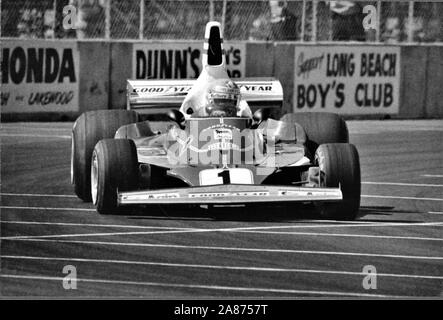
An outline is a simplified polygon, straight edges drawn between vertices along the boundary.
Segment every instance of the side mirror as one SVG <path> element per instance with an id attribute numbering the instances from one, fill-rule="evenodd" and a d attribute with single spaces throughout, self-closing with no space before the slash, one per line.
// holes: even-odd
<path id="1" fill-rule="evenodd" d="M 253 120 L 257 123 L 261 123 L 259 122 L 265 121 L 270 118 L 271 113 L 271 109 L 267 108 L 263 109 L 257 109 L 253 115 Z"/>
<path id="2" fill-rule="evenodd" d="M 184 129 L 185 125 L 185 118 L 181 111 L 174 109 L 172 109 L 167 112 L 167 116 L 173 121 L 177 123 L 181 129 Z"/>

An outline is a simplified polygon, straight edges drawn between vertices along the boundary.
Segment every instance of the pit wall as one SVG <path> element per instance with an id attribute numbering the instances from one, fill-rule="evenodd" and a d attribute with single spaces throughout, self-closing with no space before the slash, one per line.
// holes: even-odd
<path id="1" fill-rule="evenodd" d="M 234 77 L 274 76 L 281 81 L 284 91 L 283 113 L 303 111 L 327 111 L 365 118 L 389 114 L 392 118 L 443 118 L 443 45 L 407 45 L 391 46 L 356 44 L 337 45 L 292 43 L 286 42 L 232 42 L 225 43 L 229 73 Z M 197 75 L 201 69 L 202 42 L 198 41 L 177 42 L 167 41 L 68 41 L 1 39 L 2 81 L 2 120 L 34 118 L 73 118 L 85 111 L 91 110 L 124 108 L 126 103 L 126 79 L 139 77 L 162 78 L 191 78 Z M 373 100 L 374 90 L 377 99 Z M 338 78 L 334 72 L 340 72 Z"/>

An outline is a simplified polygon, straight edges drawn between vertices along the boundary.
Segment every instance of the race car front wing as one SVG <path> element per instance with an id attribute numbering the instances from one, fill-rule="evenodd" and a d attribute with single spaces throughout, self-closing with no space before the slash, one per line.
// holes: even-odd
<path id="1" fill-rule="evenodd" d="M 323 201 L 338 201 L 344 199 L 340 188 L 323 188 L 305 187 L 283 186 L 230 184 L 228 185 L 217 185 L 182 188 L 121 192 L 118 193 L 118 205 L 145 204 L 213 204 L 244 203 L 275 202 L 300 202 Z"/>

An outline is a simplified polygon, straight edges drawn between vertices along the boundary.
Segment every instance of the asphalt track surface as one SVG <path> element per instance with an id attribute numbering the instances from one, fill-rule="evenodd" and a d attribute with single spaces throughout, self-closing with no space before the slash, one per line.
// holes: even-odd
<path id="1" fill-rule="evenodd" d="M 130 215 L 102 216 L 95 212 L 91 204 L 84 203 L 75 197 L 70 182 L 70 130 L 73 123 L 4 123 L 1 128 L 1 295 L 11 297 L 142 297 L 156 299 L 184 298 L 285 297 L 368 297 L 372 298 L 411 297 L 443 297 L 443 124 L 442 120 L 414 121 L 348 121 L 351 141 L 359 149 L 363 184 L 360 216 L 356 222 L 319 221 L 309 208 L 267 206 L 242 208 L 190 209 L 162 206 L 147 211 L 139 210 Z M 63 288 L 64 268 L 68 265 L 75 266 L 77 275 L 77 288 L 68 290 Z M 368 279 L 365 266 L 374 266 L 376 273 L 376 289 L 365 289 L 363 283 Z"/>

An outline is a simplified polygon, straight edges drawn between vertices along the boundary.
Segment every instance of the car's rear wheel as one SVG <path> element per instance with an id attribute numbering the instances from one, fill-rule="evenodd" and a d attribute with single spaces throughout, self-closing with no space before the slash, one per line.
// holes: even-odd
<path id="1" fill-rule="evenodd" d="M 98 212 L 102 214 L 114 214 L 123 211 L 118 205 L 117 196 L 117 191 L 128 191 L 135 190 L 138 186 L 138 164 L 136 146 L 132 140 L 124 139 L 106 139 L 98 142 L 92 154 L 91 165 L 91 190 L 92 200 Z"/>
<path id="2" fill-rule="evenodd" d="M 316 151 L 315 158 L 315 164 L 319 166 L 320 170 L 320 187 L 340 187 L 343 195 L 343 200 L 339 202 L 321 203 L 317 205 L 321 216 L 324 218 L 342 220 L 354 220 L 357 216 L 360 204 L 361 184 L 359 156 L 357 150 L 354 145 L 346 143 L 335 143 L 331 144 L 321 144 Z"/>
<path id="3" fill-rule="evenodd" d="M 125 110 L 101 110 L 99 111 L 92 111 L 84 113 L 77 119 L 73 126 L 71 142 L 71 183 L 74 184 L 74 189 L 77 196 L 84 201 L 88 202 L 91 201 L 90 185 L 91 167 L 91 158 L 93 150 L 97 142 L 102 139 L 113 138 L 118 128 L 124 125 L 137 122 L 139 117 L 135 111 Z"/>
<path id="4" fill-rule="evenodd" d="M 284 115 L 281 119 L 281 121 L 300 124 L 305 131 L 307 138 L 306 145 L 311 155 L 314 155 L 317 149 L 321 144 L 334 143 L 349 143 L 349 137 L 346 122 L 338 115 L 333 113 L 321 112 L 302 112 L 300 113 L 291 113 Z"/>

